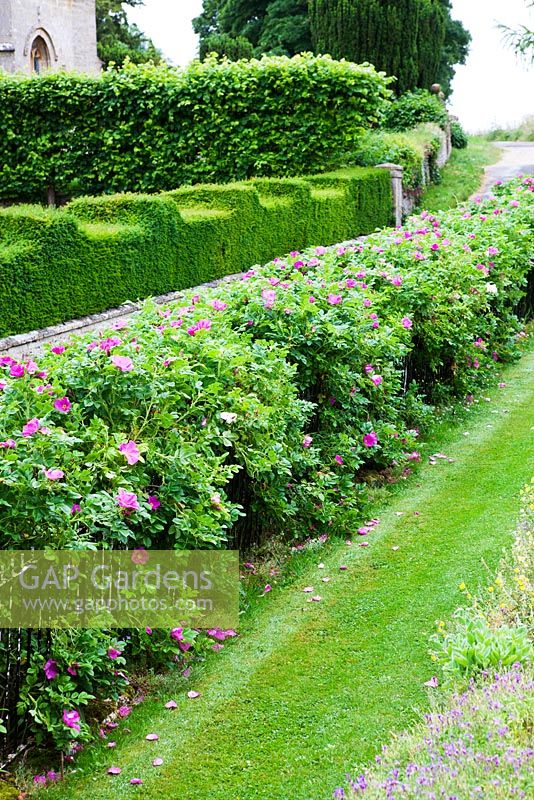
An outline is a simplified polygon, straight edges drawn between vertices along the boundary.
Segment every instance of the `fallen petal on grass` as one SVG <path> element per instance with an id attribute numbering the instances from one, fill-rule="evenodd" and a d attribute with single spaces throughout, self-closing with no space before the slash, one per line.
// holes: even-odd
<path id="1" fill-rule="evenodd" d="M 168 709 L 175 709 L 177 708 L 177 704 L 176 701 L 172 700 L 170 700 L 165 704 L 165 708 Z"/>
<path id="2" fill-rule="evenodd" d="M 163 759 L 161 758 L 155 758 L 152 762 L 152 764 L 154 767 L 161 766 L 163 763 Z"/>
<path id="3" fill-rule="evenodd" d="M 151 733 L 145 736 L 147 741 L 156 741 L 159 739 L 159 735 L 155 733 Z"/>
<path id="4" fill-rule="evenodd" d="M 121 773 L 122 771 L 123 770 L 119 767 L 113 766 L 107 770 L 108 774 L 115 775 L 117 775 Z"/>
<path id="5" fill-rule="evenodd" d="M 187 697 L 191 699 L 194 699 L 199 697 L 201 693 L 193 690 L 191 690 L 187 693 Z"/>

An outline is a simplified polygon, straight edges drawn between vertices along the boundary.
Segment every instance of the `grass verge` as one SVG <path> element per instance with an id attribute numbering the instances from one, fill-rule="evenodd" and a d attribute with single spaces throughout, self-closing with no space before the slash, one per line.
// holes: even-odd
<path id="1" fill-rule="evenodd" d="M 245 623 L 242 638 L 194 675 L 190 688 L 202 693 L 197 699 L 186 698 L 183 681 L 171 675 L 160 680 L 158 690 L 128 718 L 129 732 L 114 731 L 117 747 L 94 746 L 81 755 L 76 774 L 46 793 L 50 799 L 82 796 L 88 800 L 120 800 L 140 791 L 147 800 L 167 798 L 225 800 L 315 800 L 329 797 L 345 772 L 353 772 L 375 755 L 391 732 L 404 729 L 429 703 L 423 683 L 432 673 L 427 643 L 435 621 L 449 616 L 462 601 L 459 585 L 463 580 L 471 587 L 492 577 L 503 547 L 511 541 L 520 488 L 533 475 L 534 457 L 531 429 L 534 424 L 532 375 L 534 356 L 532 349 L 519 363 L 505 370 L 507 386 L 489 393 L 460 428 L 443 425 L 434 443 L 455 461 L 424 465 L 407 488 L 377 512 L 381 519 L 366 548 L 338 543 L 308 567 L 294 584 L 269 593 Z M 303 587 L 312 585 L 323 600 L 309 603 Z M 105 772 L 112 763 L 123 768 L 119 776 L 109 776 Z M 175 712 L 163 709 L 169 698 L 178 701 Z M 159 734 L 158 742 L 147 742 L 144 737 L 153 731 Z M 130 786 L 130 778 L 142 778 L 143 787 Z M 153 757 L 163 758 L 162 766 L 152 767 Z"/>
<path id="2" fill-rule="evenodd" d="M 479 189 L 482 182 L 485 166 L 495 163 L 500 159 L 501 149 L 481 136 L 469 137 L 468 147 L 461 150 L 453 149 L 450 160 L 441 172 L 442 178 L 441 183 L 430 186 L 421 199 L 421 207 L 431 212 L 453 208 L 464 202 Z"/>

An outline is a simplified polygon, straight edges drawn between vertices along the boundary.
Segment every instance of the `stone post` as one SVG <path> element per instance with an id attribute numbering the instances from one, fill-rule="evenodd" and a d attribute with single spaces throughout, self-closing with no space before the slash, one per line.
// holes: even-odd
<path id="1" fill-rule="evenodd" d="M 392 184 L 393 207 L 395 224 L 398 228 L 402 223 L 403 211 L 403 168 L 402 166 L 390 163 L 383 163 L 376 166 L 380 168 L 388 169 L 390 172 Z"/>

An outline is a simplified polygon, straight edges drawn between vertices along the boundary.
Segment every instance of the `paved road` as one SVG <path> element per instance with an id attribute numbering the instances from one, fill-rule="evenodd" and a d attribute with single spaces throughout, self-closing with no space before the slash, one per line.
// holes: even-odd
<path id="1" fill-rule="evenodd" d="M 534 174 L 534 142 L 495 142 L 503 151 L 501 160 L 495 164 L 485 168 L 485 177 L 481 192 L 477 193 L 486 196 L 491 194 L 491 187 L 498 181 L 503 181 L 508 180 L 523 174 Z"/>

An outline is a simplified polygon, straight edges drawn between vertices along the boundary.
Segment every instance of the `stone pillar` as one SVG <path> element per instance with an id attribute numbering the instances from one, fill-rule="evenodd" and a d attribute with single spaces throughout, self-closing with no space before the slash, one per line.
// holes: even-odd
<path id="1" fill-rule="evenodd" d="M 379 168 L 388 169 L 390 172 L 392 184 L 393 207 L 395 224 L 397 227 L 402 225 L 403 211 L 403 168 L 402 166 L 390 163 L 383 163 L 376 165 Z"/>

